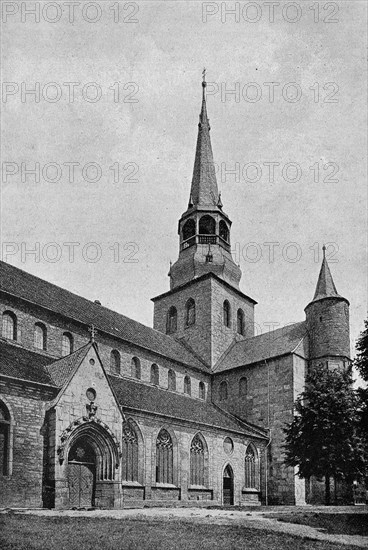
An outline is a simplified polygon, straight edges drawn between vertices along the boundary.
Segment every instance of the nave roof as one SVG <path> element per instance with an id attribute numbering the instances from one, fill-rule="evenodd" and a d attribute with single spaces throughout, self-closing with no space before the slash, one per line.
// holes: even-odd
<path id="1" fill-rule="evenodd" d="M 0 290 L 56 313 L 87 326 L 94 325 L 96 329 L 123 340 L 151 351 L 167 358 L 209 373 L 209 368 L 195 355 L 186 347 L 174 338 L 87 299 L 37 277 L 0 260 Z"/>

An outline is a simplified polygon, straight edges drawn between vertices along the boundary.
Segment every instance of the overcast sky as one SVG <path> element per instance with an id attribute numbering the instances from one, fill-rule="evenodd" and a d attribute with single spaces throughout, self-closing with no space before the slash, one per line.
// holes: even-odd
<path id="1" fill-rule="evenodd" d="M 366 311 L 366 205 L 366 1 L 280 3 L 274 7 L 274 18 L 265 2 L 237 3 L 238 14 L 221 13 L 221 2 L 81 2 L 72 9 L 61 2 L 23 2 L 40 10 L 39 19 L 20 10 L 20 3 L 4 2 L 2 47 L 4 80 L 2 153 L 3 168 L 1 220 L 3 259 L 32 273 L 151 326 L 152 322 L 152 297 L 169 290 L 168 263 L 178 255 L 177 221 L 187 206 L 195 152 L 203 66 L 207 68 L 209 114 L 213 149 L 224 208 L 233 222 L 231 237 L 233 249 L 243 272 L 241 290 L 258 301 L 255 318 L 261 330 L 304 319 L 304 308 L 313 297 L 322 258 L 316 255 L 323 243 L 332 243 L 327 250 L 337 291 L 350 300 L 352 341 L 362 329 Z M 21 256 L 21 248 L 33 249 L 38 242 L 41 251 L 38 263 L 33 255 Z M 40 165 L 40 182 L 23 170 Z M 40 86 L 39 100 L 25 91 Z M 271 242 L 275 243 L 273 262 L 270 255 Z M 222 4 L 231 9 L 233 1 Z"/>

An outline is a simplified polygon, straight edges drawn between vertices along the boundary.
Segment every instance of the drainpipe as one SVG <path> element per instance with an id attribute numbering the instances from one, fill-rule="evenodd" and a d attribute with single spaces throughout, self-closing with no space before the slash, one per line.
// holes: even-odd
<path id="1" fill-rule="evenodd" d="M 265 503 L 267 507 L 268 505 L 268 458 L 267 454 L 268 452 L 268 448 L 270 445 L 272 441 L 271 434 L 271 430 L 269 430 L 269 440 L 265 448 Z"/>
<path id="2" fill-rule="evenodd" d="M 270 376 L 269 369 L 269 364 L 265 359 L 264 361 L 267 368 L 267 415 L 267 419 L 269 434 L 269 440 L 265 448 L 265 503 L 268 507 L 268 449 L 272 441 L 271 435 L 270 422 L 270 389 L 269 374 Z"/>

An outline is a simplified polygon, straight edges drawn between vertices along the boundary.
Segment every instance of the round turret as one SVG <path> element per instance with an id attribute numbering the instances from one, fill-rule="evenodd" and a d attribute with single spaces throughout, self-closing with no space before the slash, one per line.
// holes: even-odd
<path id="1" fill-rule="evenodd" d="M 314 298 L 305 308 L 308 338 L 309 344 L 309 360 L 318 359 L 329 357 L 332 358 L 350 359 L 349 301 L 338 294 L 331 275 L 325 256 L 325 246 L 324 248 L 324 256 Z"/>
<path id="2" fill-rule="evenodd" d="M 310 359 L 315 359 L 328 356 L 342 356 L 348 358 L 350 357 L 349 311 L 349 302 L 343 298 L 327 298 L 313 301 L 305 308 L 309 343 L 309 355 Z"/>

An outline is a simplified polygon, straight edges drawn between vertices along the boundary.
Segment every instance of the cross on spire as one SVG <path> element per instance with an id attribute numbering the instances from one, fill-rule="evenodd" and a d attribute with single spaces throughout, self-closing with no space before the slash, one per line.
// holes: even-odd
<path id="1" fill-rule="evenodd" d="M 91 336 L 90 340 L 92 344 L 93 343 L 95 342 L 95 338 L 98 332 L 97 331 L 93 323 L 92 325 L 88 327 L 88 331 L 90 332 Z"/>

